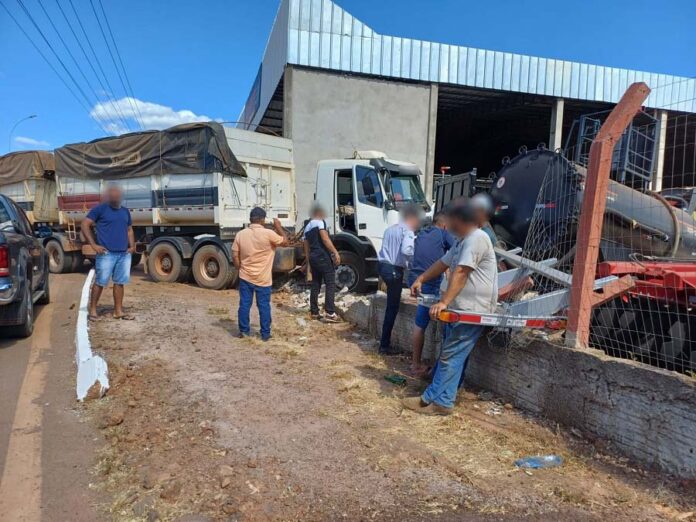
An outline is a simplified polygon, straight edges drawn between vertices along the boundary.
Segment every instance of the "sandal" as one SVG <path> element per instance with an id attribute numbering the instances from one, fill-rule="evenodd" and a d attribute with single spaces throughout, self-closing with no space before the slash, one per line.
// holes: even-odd
<path id="1" fill-rule="evenodd" d="M 88 321 L 93 321 L 91 322 L 97 321 L 101 318 L 97 315 L 88 314 Z"/>
<path id="2" fill-rule="evenodd" d="M 135 319 L 135 316 L 128 314 L 123 314 L 125 315 L 117 316 L 114 315 L 113 318 L 117 320 L 123 320 L 130 321 Z"/>

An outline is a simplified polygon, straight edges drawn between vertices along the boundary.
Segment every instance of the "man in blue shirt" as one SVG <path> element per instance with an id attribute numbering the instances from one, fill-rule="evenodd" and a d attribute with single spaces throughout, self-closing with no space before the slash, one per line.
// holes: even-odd
<path id="1" fill-rule="evenodd" d="M 124 287 L 129 281 L 131 262 L 131 254 L 135 252 L 135 242 L 130 213 L 128 209 L 122 206 L 122 191 L 116 184 L 110 184 L 107 188 L 103 202 L 90 210 L 82 225 L 82 232 L 89 243 L 96 253 L 95 267 L 96 277 L 91 293 L 88 316 L 90 320 L 97 320 L 97 305 L 103 290 L 108 284 L 111 278 L 113 285 L 114 309 L 113 318 L 131 320 L 135 317 L 124 313 L 123 308 Z M 96 240 L 92 230 L 93 225 L 96 229 Z"/>
<path id="2" fill-rule="evenodd" d="M 413 231 L 419 227 L 420 221 L 420 212 L 417 206 L 409 205 L 402 209 L 400 222 L 386 229 L 378 256 L 379 266 L 379 275 L 387 287 L 387 300 L 379 349 L 379 354 L 388 355 L 398 352 L 391 347 L 391 334 L 399 309 L 400 305 L 404 271 L 413 254 L 415 236 Z"/>
<path id="3" fill-rule="evenodd" d="M 417 278 L 445 255 L 455 243 L 454 239 L 447 231 L 447 223 L 446 216 L 440 212 L 433 217 L 433 223 L 425 226 L 420 230 L 415 240 L 414 254 L 409 273 L 408 286 L 411 287 Z M 427 370 L 421 361 L 425 332 L 430 321 L 429 306 L 419 305 L 416 312 L 415 325 L 413 336 L 413 351 L 411 372 L 414 377 L 421 377 Z M 439 297 L 439 289 L 443 276 L 441 275 L 424 283 L 421 288 L 421 295 L 429 295 L 435 298 Z"/>

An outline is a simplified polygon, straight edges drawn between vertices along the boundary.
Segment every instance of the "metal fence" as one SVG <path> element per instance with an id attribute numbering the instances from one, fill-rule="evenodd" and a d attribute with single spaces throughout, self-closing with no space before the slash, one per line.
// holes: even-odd
<path id="1" fill-rule="evenodd" d="M 529 151 L 524 159 L 528 170 L 543 159 L 545 167 L 521 256 L 553 268 L 553 273 L 521 272 L 503 298 L 510 303 L 568 289 L 560 274 L 573 277 L 573 292 L 580 292 L 575 286 L 583 272 L 594 276 L 595 291 L 591 279 L 585 281 L 582 297 L 568 304 L 569 331 L 558 330 L 550 339 L 567 345 L 577 334 L 582 341 L 582 318 L 578 326 L 577 314 L 586 311 L 589 329 L 588 344 L 612 356 L 629 359 L 696 376 L 696 271 L 696 116 L 692 114 L 668 113 L 648 114 L 634 111 L 625 132 L 617 132 L 612 149 L 601 165 L 592 165 L 600 156 L 590 154 L 590 146 L 606 136 L 599 135 L 599 129 L 607 122 L 606 115 L 590 115 L 577 123 L 565 151 Z M 600 183 L 598 189 L 589 181 L 599 170 L 607 176 L 606 187 Z M 530 337 L 529 331 L 513 331 L 510 342 L 523 342 Z M 597 248 L 596 265 L 588 251 Z"/>

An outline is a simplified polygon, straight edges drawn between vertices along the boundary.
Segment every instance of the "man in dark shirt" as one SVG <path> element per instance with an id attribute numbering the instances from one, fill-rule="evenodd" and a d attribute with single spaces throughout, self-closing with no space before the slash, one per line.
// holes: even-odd
<path id="1" fill-rule="evenodd" d="M 335 311 L 335 268 L 340 262 L 340 256 L 330 237 L 325 223 L 326 213 L 320 205 L 314 204 L 311 210 L 311 218 L 304 230 L 304 243 L 305 255 L 309 262 L 312 278 L 312 283 L 310 297 L 310 312 L 313 319 L 323 320 L 327 322 L 338 322 L 339 318 Z M 324 308 L 326 315 L 322 316 L 319 311 L 318 298 L 321 289 L 322 281 L 325 285 L 325 303 Z"/>
<path id="2" fill-rule="evenodd" d="M 113 318 L 118 319 L 132 320 L 133 316 L 124 313 L 123 308 L 124 287 L 129 281 L 131 262 L 131 254 L 135 252 L 135 244 L 131 218 L 129 210 L 122 206 L 122 191 L 116 184 L 111 184 L 107 188 L 103 202 L 91 209 L 82 224 L 82 232 L 89 243 L 96 253 L 95 267 L 96 277 L 91 293 L 89 308 L 89 320 L 97 320 L 97 305 L 103 290 L 108 284 L 111 278 L 113 284 L 114 307 Z M 96 240 L 92 230 L 92 226 L 96 226 Z"/>
<path id="3" fill-rule="evenodd" d="M 410 288 L 417 277 L 423 273 L 442 257 L 453 245 L 455 240 L 447 231 L 446 216 L 442 213 L 437 213 L 433 219 L 433 223 L 422 228 L 415 239 L 415 247 L 408 282 Z M 421 363 L 421 358 L 425 331 L 430 321 L 429 306 L 419 305 L 416 312 L 415 325 L 413 336 L 413 352 L 411 372 L 414 376 L 421 377 L 428 369 Z M 435 297 L 439 296 L 439 291 L 442 275 L 423 284 L 421 294 Z"/>

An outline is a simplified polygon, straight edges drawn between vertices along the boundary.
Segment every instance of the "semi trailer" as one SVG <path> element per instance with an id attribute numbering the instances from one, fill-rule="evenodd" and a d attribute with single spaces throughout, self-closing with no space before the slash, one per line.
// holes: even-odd
<path id="1" fill-rule="evenodd" d="M 148 131 L 64 146 L 56 149 L 56 177 L 60 223 L 69 233 L 51 238 L 67 255 L 93 257 L 92 249 L 80 238 L 79 229 L 88 211 L 99 202 L 106 184 L 116 182 L 123 190 L 124 204 L 131 212 L 138 253 L 145 256 L 145 266 L 151 278 L 159 282 L 186 281 L 191 275 L 199 286 L 212 289 L 227 288 L 235 283 L 238 274 L 232 263 L 231 247 L 235 234 L 246 225 L 251 208 L 258 206 L 266 209 L 269 219 L 278 218 L 286 229 L 294 227 L 296 219 L 292 143 L 285 139 L 222 126 L 216 123 L 196 123 L 181 125 L 162 131 Z M 295 247 L 280 247 L 275 254 L 274 272 L 287 272 L 295 268 Z"/>

